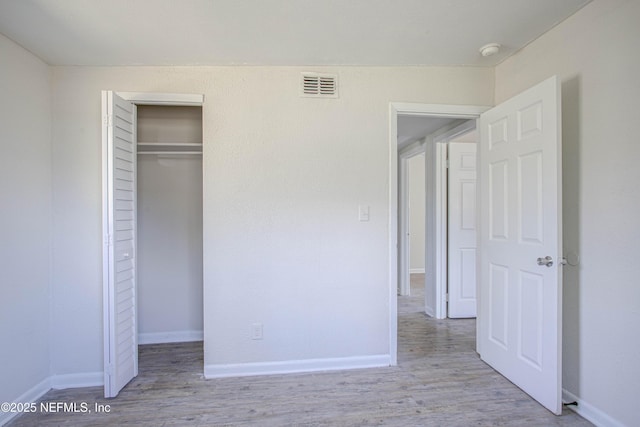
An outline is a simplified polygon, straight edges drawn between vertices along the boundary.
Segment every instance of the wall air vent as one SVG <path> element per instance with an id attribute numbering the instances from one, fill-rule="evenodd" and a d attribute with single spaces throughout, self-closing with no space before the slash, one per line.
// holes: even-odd
<path id="1" fill-rule="evenodd" d="M 301 90 L 301 96 L 309 97 L 338 98 L 338 90 L 337 75 L 333 74 L 325 74 L 309 72 L 302 73 Z"/>

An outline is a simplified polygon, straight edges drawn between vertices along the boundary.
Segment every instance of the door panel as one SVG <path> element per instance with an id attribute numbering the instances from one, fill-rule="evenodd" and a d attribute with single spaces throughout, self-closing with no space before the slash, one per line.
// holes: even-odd
<path id="1" fill-rule="evenodd" d="M 508 286 L 508 268 L 500 265 L 491 264 L 489 268 L 489 288 L 490 300 L 488 301 L 489 307 L 489 339 L 502 348 L 507 350 L 508 340 L 508 332 L 507 327 L 509 323 L 507 302 L 509 289 Z"/>
<path id="2" fill-rule="evenodd" d="M 557 415 L 561 412 L 561 269 L 560 265 L 561 249 L 560 97 L 557 79 L 553 77 L 481 115 L 480 122 L 481 141 L 479 155 L 479 264 L 478 269 L 480 285 L 478 327 L 478 347 L 481 358 Z M 554 261 L 546 266 L 547 255 Z"/>
<path id="3" fill-rule="evenodd" d="M 118 393 L 138 372 L 137 349 L 136 292 L 136 106 L 110 91 L 103 93 L 103 195 L 103 228 L 105 245 L 103 254 L 104 346 L 104 397 L 115 397 Z"/>
<path id="4" fill-rule="evenodd" d="M 489 163 L 489 184 L 492 190 L 489 194 L 489 222 L 490 228 L 489 235 L 492 240 L 504 240 L 508 239 L 508 193 L 507 189 L 508 179 L 508 164 L 504 161 Z"/>
<path id="5" fill-rule="evenodd" d="M 542 151 L 537 151 L 522 156 L 518 158 L 518 180 L 519 186 L 518 191 L 520 195 L 518 210 L 518 221 L 520 225 L 519 234 L 521 241 L 539 245 L 543 243 L 542 238 L 543 219 L 542 204 Z"/>
<path id="6" fill-rule="evenodd" d="M 449 142 L 448 147 L 449 158 L 448 181 L 448 288 L 449 297 L 448 317 L 457 318 L 476 317 L 476 157 L 477 143 L 463 143 Z"/>
<path id="7" fill-rule="evenodd" d="M 519 342 L 518 353 L 519 357 L 530 364 L 538 370 L 542 370 L 542 301 L 544 280 L 542 276 L 538 274 L 522 273 L 519 282 L 520 291 L 519 312 L 520 310 L 519 323 L 519 334 L 521 338 Z"/>

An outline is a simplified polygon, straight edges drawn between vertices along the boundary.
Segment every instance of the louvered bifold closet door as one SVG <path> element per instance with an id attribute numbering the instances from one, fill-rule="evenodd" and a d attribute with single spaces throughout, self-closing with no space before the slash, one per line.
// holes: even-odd
<path id="1" fill-rule="evenodd" d="M 105 345 L 104 349 L 105 397 L 115 397 L 118 393 L 138 372 L 136 305 L 136 106 L 110 91 L 105 91 L 103 95 L 103 153 L 105 157 L 103 178 L 104 228 L 104 307 Z"/>

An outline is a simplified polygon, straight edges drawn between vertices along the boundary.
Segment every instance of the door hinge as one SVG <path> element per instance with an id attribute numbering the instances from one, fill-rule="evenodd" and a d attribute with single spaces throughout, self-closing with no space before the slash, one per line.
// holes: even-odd
<path id="1" fill-rule="evenodd" d="M 450 161 L 448 158 L 445 162 L 445 168 L 447 168 L 447 170 L 450 166 Z"/>
<path id="2" fill-rule="evenodd" d="M 105 234 L 103 240 L 103 244 L 106 246 L 112 246 L 113 244 L 113 235 L 111 234 Z"/>
<path id="3" fill-rule="evenodd" d="M 113 374 L 114 368 L 113 364 L 109 364 L 105 366 L 105 370 L 107 375 L 112 376 Z"/>
<path id="4" fill-rule="evenodd" d="M 111 115 L 104 115 L 103 118 L 103 126 L 112 126 L 113 122 L 113 116 Z"/>
<path id="5" fill-rule="evenodd" d="M 446 293 L 445 296 L 445 301 L 448 302 L 449 302 L 449 293 Z"/>

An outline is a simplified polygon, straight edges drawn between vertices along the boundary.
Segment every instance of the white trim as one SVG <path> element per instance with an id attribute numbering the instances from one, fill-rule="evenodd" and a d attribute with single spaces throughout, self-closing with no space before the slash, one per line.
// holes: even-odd
<path id="1" fill-rule="evenodd" d="M 398 260 L 398 166 L 397 139 L 397 120 L 399 114 L 423 116 L 446 117 L 468 119 L 477 119 L 482 113 L 491 107 L 484 106 L 405 103 L 390 102 L 389 107 L 389 133 L 388 137 L 389 145 L 389 217 L 388 232 L 389 238 L 388 243 L 389 285 L 388 289 L 389 295 L 389 349 L 390 365 L 397 365 L 397 322 Z M 425 232 L 429 234 L 429 229 Z"/>
<path id="2" fill-rule="evenodd" d="M 111 199 L 108 182 L 110 170 L 108 134 L 108 111 L 109 107 L 110 91 L 101 91 L 101 112 L 102 116 L 101 135 L 101 147 L 102 179 L 101 183 L 102 191 L 102 245 L 101 249 L 102 261 L 102 289 L 103 293 L 102 297 L 103 313 L 103 384 L 105 384 L 105 391 L 110 388 L 110 377 L 107 373 L 106 366 L 110 356 L 110 344 L 111 340 L 109 327 L 110 323 L 109 296 L 109 271 L 110 265 L 109 260 L 110 242 L 109 229 L 109 212 L 110 208 L 109 203 Z"/>
<path id="3" fill-rule="evenodd" d="M 142 92 L 115 92 L 121 97 L 126 100 L 138 105 L 158 105 L 201 106 L 204 102 L 204 95 L 202 94 L 161 93 Z"/>
<path id="4" fill-rule="evenodd" d="M 425 314 L 429 316 L 435 318 L 435 313 L 432 308 L 425 306 Z"/>
<path id="5" fill-rule="evenodd" d="M 425 152 L 426 140 L 425 136 L 421 139 L 415 141 L 399 151 L 399 157 L 407 159 L 423 153 Z"/>
<path id="6" fill-rule="evenodd" d="M 390 103 L 389 108 L 389 208 L 388 218 L 389 224 L 388 230 L 389 242 L 389 278 L 388 296 L 389 304 L 389 316 L 388 320 L 389 324 L 389 347 L 390 365 L 394 366 L 397 365 L 398 318 L 397 309 L 398 275 L 398 163 L 397 140 L 397 118 L 399 110 L 394 103 Z"/>
<path id="7" fill-rule="evenodd" d="M 478 125 L 476 121 L 470 120 L 462 123 L 441 133 L 434 137 L 434 142 L 449 142 L 458 137 L 459 136 L 466 134 L 477 129 Z"/>
<path id="8" fill-rule="evenodd" d="M 392 102 L 391 105 L 398 114 L 407 115 L 422 116 L 445 117 L 465 119 L 472 119 L 477 117 L 492 107 L 486 106 L 458 105 L 442 104 L 401 103 Z"/>
<path id="9" fill-rule="evenodd" d="M 447 167 L 446 168 L 447 159 L 447 148 L 446 144 L 436 143 L 434 145 L 435 153 L 434 176 L 434 204 L 432 207 L 434 215 L 434 220 L 432 234 L 434 237 L 432 244 L 434 248 L 432 255 L 434 258 L 434 273 L 432 276 L 435 287 L 435 319 L 443 319 L 447 317 L 447 305 L 446 296 L 448 284 L 448 194 Z"/>
<path id="10" fill-rule="evenodd" d="M 82 388 L 83 387 L 103 386 L 104 376 L 101 370 L 96 372 L 82 373 L 59 375 L 53 375 L 46 378 L 18 397 L 12 400 L 12 402 L 19 403 L 32 403 L 36 402 L 43 396 L 52 389 Z M 21 413 L 18 412 L 4 412 L 0 411 L 0 426 L 3 426 Z"/>
<path id="11" fill-rule="evenodd" d="M 599 427 L 625 427 L 625 424 L 615 419 L 601 410 L 586 402 L 565 389 L 562 389 L 562 399 L 564 403 L 573 402 L 577 402 L 577 406 L 573 405 L 566 406 L 566 408 L 570 409 L 577 413 L 581 416 Z"/>
<path id="12" fill-rule="evenodd" d="M 30 403 L 35 402 L 51 389 L 51 383 L 50 378 L 46 378 L 24 393 L 15 399 L 12 400 L 12 402 L 19 403 Z M 3 426 L 18 415 L 22 413 L 18 412 L 8 412 L 0 411 L 0 426 Z"/>
<path id="13" fill-rule="evenodd" d="M 154 344 L 167 343 L 188 342 L 203 341 L 203 331 L 190 330 L 192 331 L 178 331 L 166 332 L 144 333 L 138 333 L 138 344 Z"/>
<path id="14" fill-rule="evenodd" d="M 104 374 L 101 370 L 96 372 L 76 373 L 72 374 L 56 375 L 51 376 L 50 379 L 51 388 L 56 389 L 80 388 L 87 387 L 104 386 Z"/>
<path id="15" fill-rule="evenodd" d="M 391 366 L 391 357 L 388 355 L 375 355 L 373 356 L 365 356 L 336 358 L 316 359 L 294 360 L 274 362 L 243 363 L 237 364 L 222 364 L 206 365 L 204 368 L 205 379 L 266 375 L 326 371 L 345 370 L 365 368 L 386 367 Z"/>
<path id="16" fill-rule="evenodd" d="M 409 273 L 412 274 L 420 274 L 425 273 L 425 269 L 423 268 L 412 268 L 414 269 L 409 269 Z"/>
<path id="17" fill-rule="evenodd" d="M 398 290 L 399 295 L 406 296 L 410 296 L 410 239 L 406 237 L 409 235 L 410 214 L 409 201 L 409 175 L 408 160 L 425 152 L 426 142 L 424 138 L 407 147 L 398 153 L 399 161 L 399 178 L 398 225 L 399 229 L 398 242 L 398 263 L 399 267 L 398 278 L 399 283 Z"/>
<path id="18" fill-rule="evenodd" d="M 410 296 L 410 279 L 408 274 L 410 259 L 410 239 L 407 238 L 409 231 L 409 221 L 408 196 L 408 159 L 401 154 L 398 161 L 398 178 L 399 182 L 398 193 L 398 242 L 397 246 L 398 252 L 398 295 L 403 296 Z"/>

